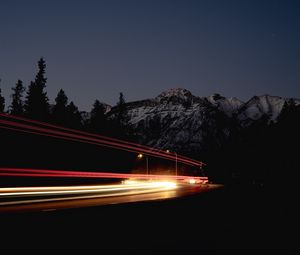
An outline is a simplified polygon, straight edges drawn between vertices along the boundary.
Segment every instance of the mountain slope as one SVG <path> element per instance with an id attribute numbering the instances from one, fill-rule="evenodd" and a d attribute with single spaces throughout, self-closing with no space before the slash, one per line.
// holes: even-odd
<path id="1" fill-rule="evenodd" d="M 244 125 L 248 125 L 252 123 L 252 122 L 262 118 L 262 117 L 266 117 L 269 121 L 276 121 L 283 108 L 285 104 L 289 102 L 290 101 L 281 97 L 265 95 L 262 96 L 255 96 L 252 98 L 241 107 L 238 114 L 238 118 L 241 124 Z"/>
<path id="2" fill-rule="evenodd" d="M 168 149 L 185 154 L 201 157 L 201 153 L 220 148 L 239 130 L 247 127 L 261 119 L 266 119 L 269 124 L 271 121 L 276 122 L 284 106 L 288 106 L 292 103 L 299 104 L 299 100 L 266 95 L 260 96 L 255 96 L 245 103 L 236 98 L 227 98 L 218 94 L 214 94 L 208 97 L 198 97 L 193 95 L 190 91 L 181 88 L 177 88 L 163 92 L 155 98 L 127 103 L 128 125 L 130 125 L 136 135 L 138 142 L 143 144 L 161 149 Z M 108 114 L 110 118 L 114 118 L 117 109 L 115 106 Z"/>

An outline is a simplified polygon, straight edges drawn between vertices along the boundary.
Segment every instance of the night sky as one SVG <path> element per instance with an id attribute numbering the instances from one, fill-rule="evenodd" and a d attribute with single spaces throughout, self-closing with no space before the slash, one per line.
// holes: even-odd
<path id="1" fill-rule="evenodd" d="M 254 0 L 244 1 L 240 0 L 232 1 L 210 0 L 204 1 L 148 0 L 66 1 L 0 0 L 0 68 L 1 88 L 8 104 L 12 88 L 18 79 L 22 79 L 27 87 L 37 72 L 37 60 L 43 56 L 47 64 L 47 92 L 52 103 L 60 87 L 64 89 L 69 98 L 82 110 L 89 110 L 95 99 L 114 105 L 117 101 L 119 92 L 123 92 L 127 101 L 137 100 L 154 97 L 164 90 L 176 87 L 188 88 L 196 96 L 207 96 L 213 93 L 219 93 L 225 96 L 234 96 L 246 101 L 254 95 L 267 94 L 300 98 L 300 1 L 272 1 Z"/>

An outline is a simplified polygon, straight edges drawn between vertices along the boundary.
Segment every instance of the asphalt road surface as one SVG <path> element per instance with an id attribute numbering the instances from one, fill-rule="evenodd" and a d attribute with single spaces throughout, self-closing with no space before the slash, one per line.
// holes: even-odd
<path id="1" fill-rule="evenodd" d="M 295 247 L 297 235 L 292 234 L 297 227 L 292 217 L 290 205 L 280 196 L 273 197 L 273 190 L 252 187 L 238 186 L 232 187 L 208 184 L 204 185 L 199 184 L 177 183 L 175 187 L 173 182 L 156 184 L 134 183 L 113 184 L 112 186 L 97 185 L 58 187 L 50 187 L 42 189 L 5 190 L 1 189 L 1 209 L 0 218 L 2 250 L 10 254 L 45 254 L 79 254 L 170 254 L 271 254 L 278 251 L 282 254 L 296 254 Z M 35 200 L 55 199 L 51 201 L 37 201 Z M 4 193 L 10 193 L 6 199 Z"/>

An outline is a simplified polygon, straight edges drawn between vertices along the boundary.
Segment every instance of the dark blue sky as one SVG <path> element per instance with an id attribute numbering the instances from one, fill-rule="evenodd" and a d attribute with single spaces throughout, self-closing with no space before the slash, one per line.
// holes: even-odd
<path id="1" fill-rule="evenodd" d="M 2 90 L 8 102 L 11 89 L 17 79 L 22 79 L 27 87 L 37 71 L 37 61 L 42 55 L 47 61 L 47 89 L 48 95 L 52 103 L 59 89 L 63 88 L 68 96 L 82 110 L 88 110 L 95 99 L 114 105 L 118 98 L 118 93 L 123 92 L 127 101 L 137 100 L 154 97 L 164 90 L 174 87 L 184 87 L 199 96 L 207 96 L 215 92 L 228 96 L 234 96 L 247 100 L 254 95 L 268 94 L 289 97 L 300 97 L 300 1 L 291 1 L 287 0 L 277 1 L 250 0 L 222 1 L 210 0 L 204 1 L 148 0 L 66 1 L 30 1 L 1 0 L 0 13 L 0 74 Z"/>

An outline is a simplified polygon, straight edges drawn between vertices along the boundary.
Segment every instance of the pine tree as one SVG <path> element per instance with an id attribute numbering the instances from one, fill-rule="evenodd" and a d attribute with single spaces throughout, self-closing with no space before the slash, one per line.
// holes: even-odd
<path id="1" fill-rule="evenodd" d="M 32 118 L 43 120 L 47 120 L 49 116 L 49 106 L 47 94 L 44 90 L 46 86 L 47 78 L 45 78 L 45 70 L 46 66 L 45 61 L 42 57 L 38 62 L 38 72 L 35 78 L 35 81 L 30 84 L 27 94 L 25 105 L 26 115 Z"/>
<path id="2" fill-rule="evenodd" d="M 126 102 L 125 103 L 125 98 L 122 92 L 120 92 L 119 95 L 119 100 L 117 104 L 119 107 L 125 104 Z"/>
<path id="3" fill-rule="evenodd" d="M 103 104 L 101 104 L 99 100 L 95 100 L 93 107 L 91 111 L 90 124 L 89 126 L 90 130 L 99 133 L 103 133 L 105 129 L 106 123 L 105 112 L 105 108 Z"/>
<path id="4" fill-rule="evenodd" d="M 1 87 L 0 90 L 0 113 L 4 112 L 5 104 L 5 99 L 1 94 Z"/>
<path id="5" fill-rule="evenodd" d="M 119 100 L 116 107 L 116 114 L 111 124 L 112 126 L 112 131 L 113 133 L 111 135 L 118 138 L 123 139 L 128 139 L 129 133 L 129 125 L 128 120 L 129 118 L 127 114 L 127 109 L 125 99 L 123 94 L 122 91 L 119 95 Z"/>
<path id="6" fill-rule="evenodd" d="M 124 127 L 127 123 L 128 119 L 127 111 L 125 99 L 123 93 L 121 92 L 119 96 L 119 100 L 117 104 L 118 110 L 117 116 L 117 121 L 120 127 Z"/>
<path id="7" fill-rule="evenodd" d="M 61 89 L 58 93 L 56 98 L 55 99 L 56 104 L 54 106 L 52 110 L 52 119 L 55 123 L 63 125 L 63 124 L 67 124 L 66 121 L 67 121 L 68 109 L 67 111 L 68 98 L 63 90 Z"/>
<path id="8" fill-rule="evenodd" d="M 16 84 L 12 89 L 14 93 L 11 95 L 12 99 L 12 102 L 10 108 L 10 113 L 14 115 L 19 115 L 19 116 L 24 114 L 24 104 L 22 99 L 24 91 L 25 91 L 25 87 L 23 86 L 23 82 L 20 80 L 18 80 Z"/>
<path id="9" fill-rule="evenodd" d="M 82 120 L 81 115 L 79 111 L 77 106 L 71 101 L 69 105 L 67 107 L 67 116 L 66 120 L 67 126 L 71 127 L 72 128 L 78 129 L 82 128 Z"/>

